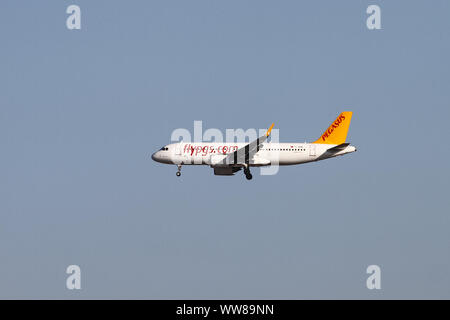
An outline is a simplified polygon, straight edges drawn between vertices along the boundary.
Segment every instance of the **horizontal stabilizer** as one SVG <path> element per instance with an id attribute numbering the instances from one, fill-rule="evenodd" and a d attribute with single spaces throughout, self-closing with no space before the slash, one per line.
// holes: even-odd
<path id="1" fill-rule="evenodd" d="M 316 161 L 325 159 L 336 156 L 337 154 L 347 148 L 350 144 L 351 143 L 342 143 L 338 145 L 328 149 L 320 156 L 316 159 Z"/>
<path id="2" fill-rule="evenodd" d="M 350 143 L 343 143 L 341 144 L 340 144 L 336 146 L 329 149 L 327 149 L 327 153 L 328 151 L 331 152 L 338 152 L 344 150 L 348 145 L 349 147 Z"/>

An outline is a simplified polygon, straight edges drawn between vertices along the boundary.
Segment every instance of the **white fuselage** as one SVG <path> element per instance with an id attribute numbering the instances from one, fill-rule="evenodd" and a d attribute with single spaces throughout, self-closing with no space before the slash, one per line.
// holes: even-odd
<path id="1" fill-rule="evenodd" d="M 285 165 L 292 165 L 315 161 L 346 154 L 357 151 L 355 147 L 350 145 L 344 149 L 330 156 L 325 155 L 325 151 L 337 145 L 310 143 L 266 143 L 262 144 L 259 150 L 255 155 L 248 166 Z M 249 143 L 185 143 L 181 142 L 167 145 L 152 155 L 153 160 L 163 163 L 171 164 L 194 165 L 207 165 L 214 166 L 229 154 L 243 147 Z"/>

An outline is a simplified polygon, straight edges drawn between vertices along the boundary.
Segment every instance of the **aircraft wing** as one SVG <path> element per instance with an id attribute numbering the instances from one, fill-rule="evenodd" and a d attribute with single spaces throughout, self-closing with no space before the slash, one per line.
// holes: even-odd
<path id="1" fill-rule="evenodd" d="M 251 142 L 243 147 L 228 155 L 222 160 L 218 163 L 215 164 L 215 166 L 224 166 L 240 164 L 249 164 L 251 159 L 253 158 L 255 154 L 259 151 L 260 145 L 266 141 L 274 125 L 274 122 L 267 131 L 266 134 Z"/>

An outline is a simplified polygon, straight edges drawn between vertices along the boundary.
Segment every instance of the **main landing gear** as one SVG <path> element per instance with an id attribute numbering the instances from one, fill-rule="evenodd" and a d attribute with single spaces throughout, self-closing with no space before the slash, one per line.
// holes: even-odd
<path id="1" fill-rule="evenodd" d="M 247 167 L 244 168 L 244 173 L 245 175 L 247 180 L 251 180 L 252 179 L 252 175 L 249 168 Z"/>
<path id="2" fill-rule="evenodd" d="M 178 167 L 178 170 L 176 173 L 177 178 L 178 177 L 181 176 L 181 166 L 182 168 L 181 164 L 176 166 Z"/>

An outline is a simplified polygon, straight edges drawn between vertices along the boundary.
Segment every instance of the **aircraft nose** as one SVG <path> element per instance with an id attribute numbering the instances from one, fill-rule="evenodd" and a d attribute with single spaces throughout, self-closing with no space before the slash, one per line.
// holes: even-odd
<path id="1" fill-rule="evenodd" d="M 153 159 L 151 160 L 157 161 L 157 152 L 156 152 L 154 153 L 153 153 L 151 157 Z"/>

